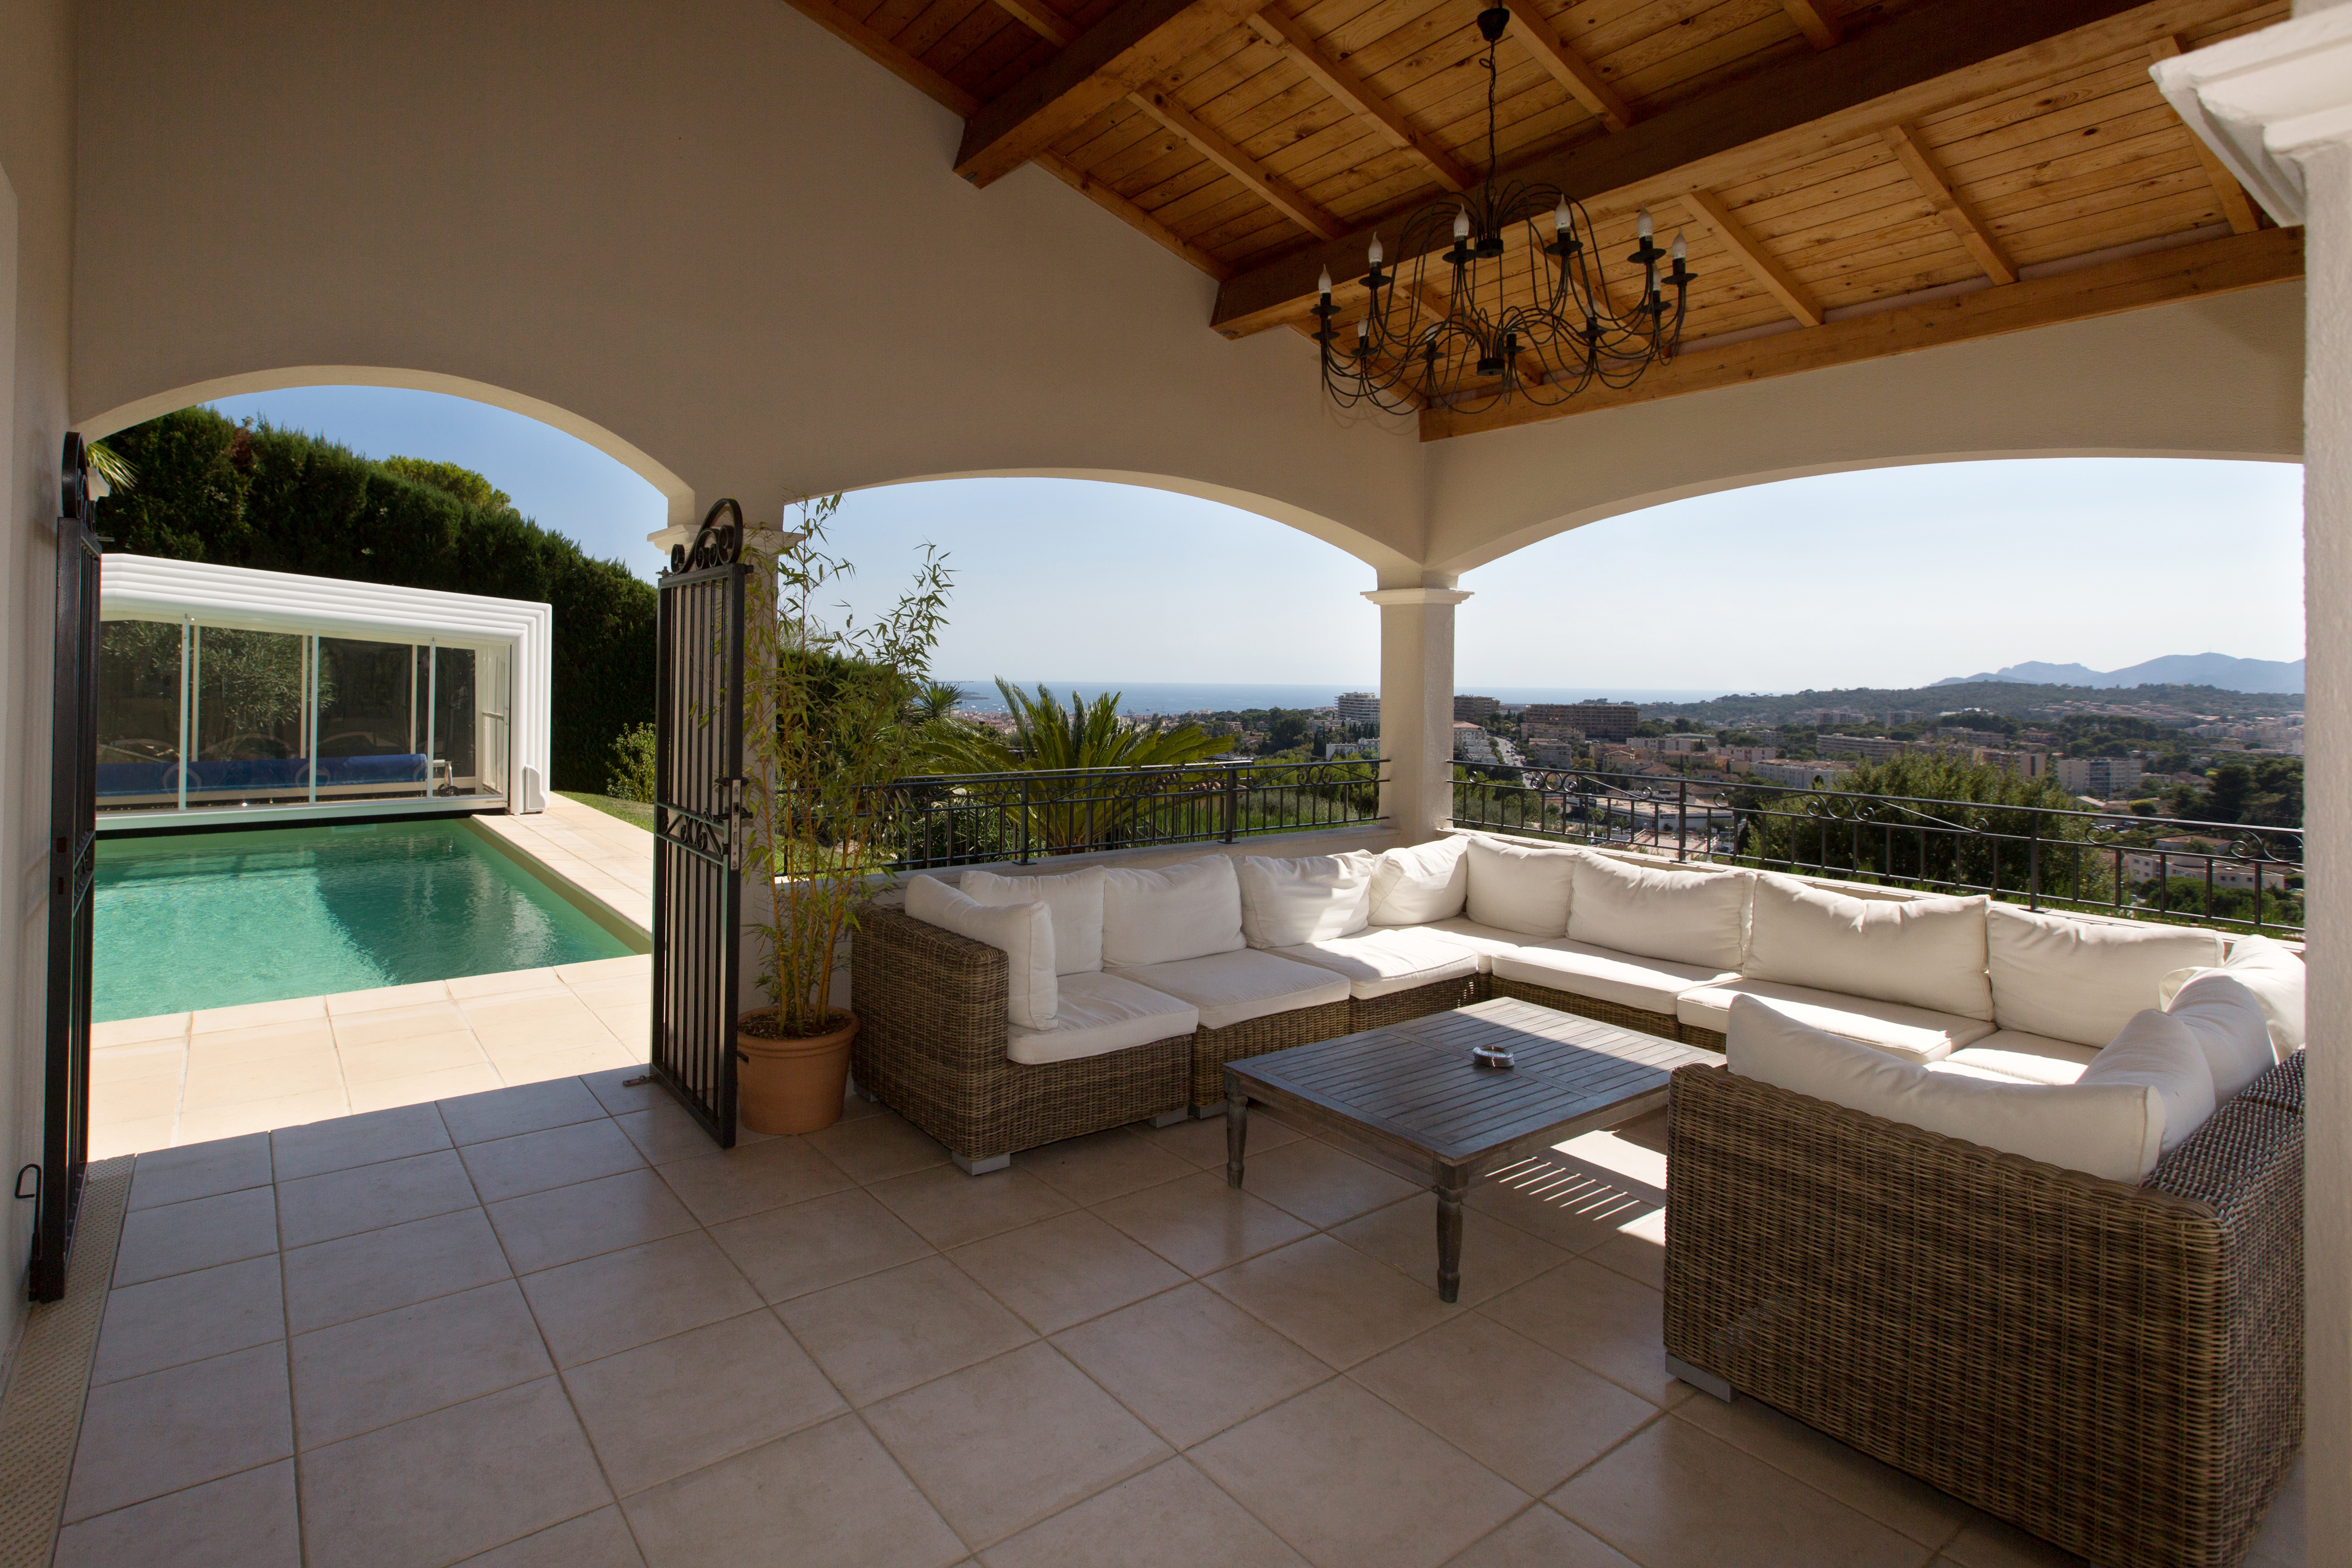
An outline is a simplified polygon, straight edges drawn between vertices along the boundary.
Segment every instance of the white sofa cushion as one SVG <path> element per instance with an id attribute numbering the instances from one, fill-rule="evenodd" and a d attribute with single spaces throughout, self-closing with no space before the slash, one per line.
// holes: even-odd
<path id="1" fill-rule="evenodd" d="M 1987 977 L 1986 897 L 1937 897 L 1915 900 L 1867 899 L 1811 885 L 1790 877 L 1767 873 L 1756 877 L 1748 954 L 1741 974 L 1988 1020 L 1993 1017 L 1990 986 Z"/>
<path id="2" fill-rule="evenodd" d="M 1003 950 L 1008 957 L 1008 1019 L 1011 1024 L 1039 1031 L 1054 1030 L 1059 1004 L 1053 925 L 1048 906 L 1037 901 L 997 906 L 984 905 L 934 877 L 916 876 L 908 883 L 905 910 L 911 917 Z"/>
<path id="3" fill-rule="evenodd" d="M 1685 1024 L 1727 1033 L 1727 1020 L 1739 998 L 1747 997 L 1816 1029 L 1920 1064 L 1938 1060 L 1994 1032 L 1991 1023 L 1903 1005 L 1769 981 L 1739 978 L 1689 989 L 1676 998 L 1676 1016 Z"/>
<path id="4" fill-rule="evenodd" d="M 1239 885 L 1233 860 L 1220 853 L 1155 870 L 1114 868 L 1106 870 L 1102 963 L 1110 969 L 1178 961 L 1242 949 L 1246 945 L 1242 932 Z"/>
<path id="5" fill-rule="evenodd" d="M 1731 1009 L 1727 1061 L 1734 1072 L 1883 1118 L 2060 1166 L 2120 1181 L 2137 1182 L 2152 1170 L 2162 1150 L 2165 1104 L 2156 1090 L 2145 1083 L 2116 1082 L 2084 1086 L 1993 1082 L 1959 1073 L 1935 1071 L 1815 1029 L 1755 998 L 1741 998 Z"/>
<path id="6" fill-rule="evenodd" d="M 1999 1030 L 1954 1051 L 1933 1065 L 1938 1069 L 1958 1067 L 2019 1082 L 2066 1084 L 2075 1082 L 2097 1053 L 2096 1048 L 2015 1030 Z"/>
<path id="7" fill-rule="evenodd" d="M 1539 849 L 1473 838 L 1469 842 L 1465 914 L 1478 924 L 1544 938 L 1561 936 L 1568 926 L 1572 887 L 1571 870 L 1583 852 L 1573 849 Z"/>
<path id="8" fill-rule="evenodd" d="M 2280 1060 L 2264 1010 L 2255 993 L 2225 968 L 2207 973 L 2187 983 L 2176 992 L 2164 1011 L 2190 1029 L 2205 1056 L 2218 1101 L 2228 1101 Z"/>
<path id="9" fill-rule="evenodd" d="M 1482 925 L 1465 915 L 1429 923 L 1423 929 L 1478 954 L 1481 959 L 1481 972 L 1490 972 L 1492 957 L 1502 954 L 1516 952 L 1538 941 L 1526 934 Z"/>
<path id="10" fill-rule="evenodd" d="M 1376 856 L 1367 851 L 1341 854 L 1283 859 L 1248 855 L 1238 863 L 1243 936 L 1250 946 L 1269 950 L 1342 936 L 1364 929 L 1369 922 Z"/>
<path id="11" fill-rule="evenodd" d="M 2159 988 L 2159 1005 L 2168 1006 L 2181 987 L 2201 975 L 2221 972 L 2247 986 L 2264 1012 L 2277 1056 L 2282 1060 L 2305 1044 L 2305 987 L 2307 969 L 2302 957 L 2281 943 L 2258 936 L 2239 936 L 2230 946 L 2227 958 L 2218 970 L 2200 967 L 2183 968 L 2166 975 Z"/>
<path id="12" fill-rule="evenodd" d="M 1575 859 L 1574 894 L 1565 935 L 1574 941 L 1632 955 L 1737 972 L 1742 968 L 1753 873 L 1728 870 L 1701 871 L 1636 864 L 1583 852 Z"/>
<path id="13" fill-rule="evenodd" d="M 1370 920 L 1375 925 L 1418 925 L 1462 915 L 1466 896 L 1468 837 L 1450 836 L 1421 844 L 1388 849 L 1376 857 Z"/>
<path id="14" fill-rule="evenodd" d="M 1198 1008 L 1200 1028 L 1221 1029 L 1264 1016 L 1306 1007 L 1346 1000 L 1350 993 L 1349 978 L 1328 968 L 1293 961 L 1265 952 L 1246 948 L 1211 956 L 1140 967 L 1122 971 L 1124 977 Z"/>
<path id="15" fill-rule="evenodd" d="M 1042 1031 L 1015 1026 L 1008 1029 L 1007 1057 L 1016 1063 L 1037 1065 L 1091 1057 L 1156 1041 L 1191 1035 L 1198 1027 L 1199 1014 L 1192 1005 L 1117 975 L 1092 971 L 1062 978 L 1055 1028 Z"/>
<path id="16" fill-rule="evenodd" d="M 1490 971 L 1499 977 L 1672 1017 L 1680 993 L 1696 987 L 1737 977 L 1707 967 L 1641 956 L 1562 937 L 1527 945 L 1491 956 Z"/>
<path id="17" fill-rule="evenodd" d="M 2076 1081 L 2076 1088 L 2115 1082 L 2147 1085 L 2162 1099 L 2165 1121 L 2160 1147 L 2168 1152 L 2194 1133 L 2212 1115 L 2216 1103 L 2214 1079 L 2196 1031 L 2180 1019 L 2152 1009 L 2137 1013 L 2098 1054 Z M 2259 1009 L 2247 1006 L 2259 1021 Z"/>
<path id="18" fill-rule="evenodd" d="M 2160 983 L 2178 967 L 2220 964 L 2221 938 L 2210 931 L 2101 924 L 2027 911 L 1995 902 L 1988 907 L 1988 958 L 1996 1021 L 2004 1028 L 2096 1046 L 2104 1046 L 2136 1012 L 2160 1005 Z"/>
<path id="19" fill-rule="evenodd" d="M 1469 948 L 1421 927 L 1371 927 L 1354 935 L 1275 949 L 1276 956 L 1329 970 L 1347 978 L 1352 998 L 1369 999 L 1444 980 L 1471 977 L 1480 972 L 1480 955 Z"/>
<path id="20" fill-rule="evenodd" d="M 1056 973 L 1064 975 L 1101 970 L 1105 869 L 1090 867 L 1063 873 L 1008 876 L 976 868 L 962 872 L 957 889 L 984 905 L 1008 905 L 1034 900 L 1047 905 L 1054 927 Z"/>

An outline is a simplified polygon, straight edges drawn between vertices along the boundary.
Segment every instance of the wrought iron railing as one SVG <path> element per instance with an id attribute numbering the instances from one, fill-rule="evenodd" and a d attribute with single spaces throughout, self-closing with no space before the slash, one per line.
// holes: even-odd
<path id="1" fill-rule="evenodd" d="M 1156 845 L 1216 841 L 1372 823 L 1379 819 L 1379 763 L 1349 760 L 1326 762 L 1220 762 L 1175 766 L 913 776 L 894 784 L 890 812 L 897 869 L 912 869 L 1007 860 L 1024 863 L 1049 856 Z"/>
<path id="2" fill-rule="evenodd" d="M 1456 778 L 1453 816 L 1458 826 L 1655 852 L 1679 860 L 1739 865 L 1944 893 L 1982 894 L 2031 907 L 2103 911 L 2137 918 L 2190 922 L 2297 937 L 2304 928 L 2303 832 L 2299 828 L 2215 823 L 2042 806 L 1866 795 L 1833 789 L 1795 789 L 1597 771 L 1524 768 L 1496 778 Z"/>

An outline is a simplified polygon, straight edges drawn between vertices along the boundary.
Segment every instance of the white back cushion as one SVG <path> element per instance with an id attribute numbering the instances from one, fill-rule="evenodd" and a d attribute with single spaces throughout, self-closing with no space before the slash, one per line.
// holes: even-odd
<path id="1" fill-rule="evenodd" d="M 1110 969 L 1175 961 L 1244 948 L 1238 882 L 1233 860 L 1223 855 L 1211 855 L 1159 870 L 1106 869 L 1102 963 Z"/>
<path id="2" fill-rule="evenodd" d="M 1054 927 L 1057 972 L 1060 976 L 1102 969 L 1102 931 L 1104 910 L 1104 868 L 1092 867 L 1052 875 L 1006 876 L 975 868 L 962 873 L 957 889 L 982 904 L 992 906 L 1010 905 L 1034 900 L 1048 908 Z"/>
<path id="3" fill-rule="evenodd" d="M 1337 938 L 1362 930 L 1369 925 L 1372 883 L 1378 857 L 1368 851 L 1334 855 L 1282 859 L 1245 856 L 1237 867 L 1244 936 L 1251 947 L 1269 949 Z"/>
<path id="4" fill-rule="evenodd" d="M 2178 967 L 2220 964 L 2221 937 L 2210 931 L 2100 925 L 1993 903 L 1988 908 L 1988 957 L 1995 1019 L 2001 1028 L 2103 1047 L 2136 1012 L 2160 1005 L 2160 983 Z"/>
<path id="5" fill-rule="evenodd" d="M 1466 915 L 1476 924 L 1542 937 L 1559 937 L 1566 933 L 1570 915 L 1572 868 L 1582 853 L 1571 849 L 1539 849 L 1472 839 L 1467 851 Z"/>
<path id="6" fill-rule="evenodd" d="M 2167 975 L 2160 986 L 2160 1003 L 2168 1008 L 2181 987 L 2202 974 L 2221 973 L 2245 985 L 2264 1012 L 2277 1056 L 2283 1061 L 2305 1042 L 2305 998 L 2307 969 L 2303 958 L 2283 944 L 2261 936 L 2240 936 L 2230 947 L 2227 958 L 2218 970 L 2199 967 L 2184 968 Z"/>
<path id="7" fill-rule="evenodd" d="M 1052 917 L 1048 906 L 1040 901 L 997 906 L 983 905 L 935 877 L 915 876 L 908 884 L 905 907 L 909 916 L 1003 950 L 1008 956 L 1008 1020 L 1013 1024 L 1034 1031 L 1055 1029 L 1059 1004 Z"/>
<path id="8" fill-rule="evenodd" d="M 1427 924 L 1462 915 L 1466 897 L 1469 839 L 1454 835 L 1417 845 L 1389 849 L 1379 853 L 1372 886 L 1370 923 L 1379 925 L 1409 925 Z"/>
<path id="9" fill-rule="evenodd" d="M 1741 871 L 1694 871 L 1633 864 L 1595 854 L 1580 854 L 1574 865 L 1574 897 L 1566 935 L 1573 940 L 1638 956 L 1706 966 L 1723 972 L 1742 970 L 1752 873 Z"/>
<path id="10" fill-rule="evenodd" d="M 2118 1181 L 2137 1182 L 2154 1168 L 2164 1146 L 2165 1103 L 2156 1089 L 2144 1082 L 2113 1082 L 2087 1086 L 1996 1082 L 1915 1064 L 1797 1022 L 1750 997 L 1734 1000 L 1727 1033 L 1727 1061 L 1732 1071 L 1822 1100 L 1988 1147 Z"/>
<path id="11" fill-rule="evenodd" d="M 1986 897 L 1941 897 L 1912 901 L 1872 900 L 1819 888 L 1769 872 L 1756 879 L 1746 977 L 1788 982 L 1861 998 L 1889 1001 L 1982 1020 L 1994 1016 L 1987 965 Z"/>
<path id="12" fill-rule="evenodd" d="M 2148 1086 L 2163 1100 L 2165 1127 L 2159 1145 L 2167 1152 L 2189 1136 L 2210 1118 L 2216 1106 L 2216 1084 L 2197 1032 L 2181 1019 L 2150 1009 L 2135 1014 L 2076 1079 L 2075 1086 L 2118 1082 Z"/>
<path id="13" fill-rule="evenodd" d="M 2258 995 L 2225 968 L 2206 972 L 2179 988 L 2167 1006 L 2166 1012 L 2191 1030 L 2208 1062 L 2217 1101 L 2227 1101 L 2281 1059 Z"/>

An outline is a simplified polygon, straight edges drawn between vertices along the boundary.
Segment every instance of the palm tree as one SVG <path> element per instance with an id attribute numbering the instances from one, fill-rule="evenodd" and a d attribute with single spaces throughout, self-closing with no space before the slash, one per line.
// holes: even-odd
<path id="1" fill-rule="evenodd" d="M 919 730 L 945 723 L 952 718 L 964 695 L 958 683 L 927 678 L 916 689 L 906 704 L 903 721 L 910 727 Z"/>

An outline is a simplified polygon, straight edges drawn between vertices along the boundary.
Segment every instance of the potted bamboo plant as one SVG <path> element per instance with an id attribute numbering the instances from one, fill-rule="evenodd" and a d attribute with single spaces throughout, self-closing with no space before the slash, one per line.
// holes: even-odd
<path id="1" fill-rule="evenodd" d="M 757 950 L 757 984 L 769 1002 L 739 1019 L 739 1116 L 754 1132 L 782 1134 L 814 1131 L 839 1118 L 856 1019 L 830 998 L 841 948 L 875 877 L 887 874 L 899 812 L 894 783 L 911 768 L 920 744 L 920 704 L 951 580 L 943 559 L 926 545 L 911 585 L 887 614 L 862 623 L 845 606 L 824 604 L 854 568 L 822 549 L 840 496 L 798 504 L 776 567 L 774 600 L 759 591 L 746 607 L 744 717 L 748 857 L 759 884 L 747 890 L 746 924 Z"/>

